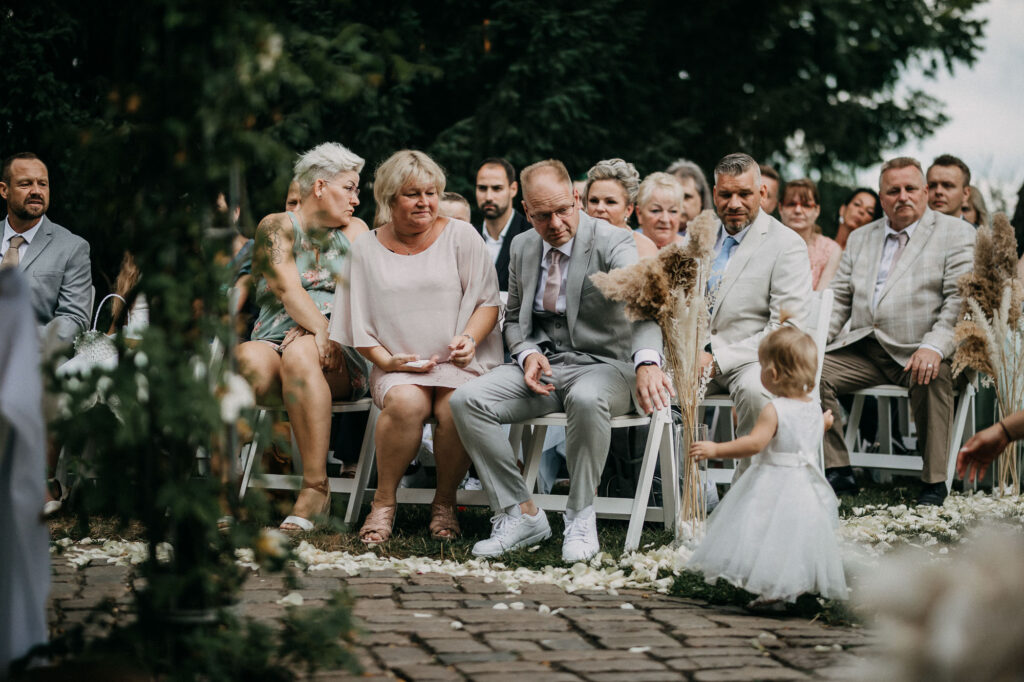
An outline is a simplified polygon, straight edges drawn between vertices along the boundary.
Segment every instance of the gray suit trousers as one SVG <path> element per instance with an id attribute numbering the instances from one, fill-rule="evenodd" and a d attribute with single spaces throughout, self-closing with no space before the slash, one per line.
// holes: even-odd
<path id="1" fill-rule="evenodd" d="M 761 382 L 761 366 L 759 362 L 743 364 L 730 372 L 716 377 L 709 383 L 707 394 L 728 392 L 734 403 L 737 415 L 736 436 L 740 437 L 749 434 L 753 428 L 764 406 L 770 401 L 771 397 Z M 734 482 L 752 464 L 752 458 L 741 458 L 736 461 L 736 472 L 733 478 Z"/>
<path id="2" fill-rule="evenodd" d="M 493 509 L 498 511 L 529 500 L 532 496 L 517 465 L 517 458 L 501 425 L 560 411 L 567 414 L 566 441 L 567 463 L 570 476 L 570 490 L 567 509 L 580 510 L 592 504 L 608 452 L 610 437 L 610 419 L 628 412 L 632 405 L 632 390 L 619 370 L 602 362 L 583 364 L 561 362 L 559 353 L 549 357 L 556 389 L 549 397 L 536 394 L 526 386 L 521 369 L 516 365 L 504 365 L 458 388 L 451 398 L 453 417 L 462 442 L 474 464 Z M 574 361 L 580 359 L 578 354 L 569 354 Z"/>

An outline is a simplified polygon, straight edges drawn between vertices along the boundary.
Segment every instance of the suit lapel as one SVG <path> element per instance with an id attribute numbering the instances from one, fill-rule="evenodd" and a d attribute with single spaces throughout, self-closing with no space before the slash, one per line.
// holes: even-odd
<path id="1" fill-rule="evenodd" d="M 568 328 L 573 329 L 578 315 L 583 283 L 587 274 L 595 236 L 594 220 L 579 210 L 579 223 L 569 263 L 569 268 L 566 284 L 566 312 Z"/>
<path id="2" fill-rule="evenodd" d="M 520 275 L 522 283 L 522 298 L 520 302 L 520 324 L 524 330 L 532 330 L 533 308 L 540 270 L 542 251 L 542 242 L 538 234 L 535 238 L 525 240 L 522 262 L 523 266 Z"/>
<path id="3" fill-rule="evenodd" d="M 761 211 L 757 220 L 751 225 L 747 234 L 736 248 L 729 260 L 719 286 L 711 321 L 714 321 L 722 307 L 721 302 L 725 300 L 731 288 L 739 278 L 749 261 L 760 247 L 766 236 L 770 223 L 770 217 Z"/>
<path id="4" fill-rule="evenodd" d="M 44 214 L 41 222 L 39 230 L 34 238 L 27 248 L 24 254 L 20 259 L 19 270 L 25 271 L 53 239 L 53 225 Z"/>

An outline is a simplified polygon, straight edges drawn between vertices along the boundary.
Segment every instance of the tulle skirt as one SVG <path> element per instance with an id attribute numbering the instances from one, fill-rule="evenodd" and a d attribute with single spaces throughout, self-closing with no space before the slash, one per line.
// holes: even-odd
<path id="1" fill-rule="evenodd" d="M 794 601 L 801 593 L 816 593 L 831 599 L 847 599 L 848 593 L 836 533 L 838 522 L 836 497 L 823 476 L 812 466 L 779 466 L 755 462 L 736 482 L 708 519 L 706 534 L 687 565 L 690 570 L 703 572 L 708 584 L 721 577 L 736 586 L 770 600 Z"/>

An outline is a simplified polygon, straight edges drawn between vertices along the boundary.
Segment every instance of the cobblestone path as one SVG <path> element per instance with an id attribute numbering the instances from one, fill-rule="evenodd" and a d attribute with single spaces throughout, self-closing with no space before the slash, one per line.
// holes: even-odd
<path id="1" fill-rule="evenodd" d="M 306 605 L 322 605 L 332 591 L 345 587 L 355 598 L 355 612 L 363 628 L 359 656 L 366 673 L 359 678 L 343 672 L 319 672 L 316 680 L 383 679 L 428 680 L 472 680 L 482 682 L 627 681 L 693 680 L 701 682 L 771 680 L 854 679 L 862 672 L 857 668 L 877 652 L 877 638 L 864 629 L 829 627 L 802 619 L 757 616 L 740 609 L 637 590 L 622 590 L 616 596 L 603 592 L 568 593 L 553 585 L 525 585 L 519 594 L 510 594 L 503 585 L 478 578 L 455 578 L 438 573 L 404 577 L 390 571 L 365 572 L 353 578 L 341 571 L 319 571 L 304 575 L 299 591 Z M 50 624 L 55 632 L 86 619 L 104 599 L 112 599 L 119 608 L 89 628 L 131 617 L 132 589 L 140 586 L 129 568 L 107 565 L 75 569 L 56 560 L 49 608 Z M 242 596 L 246 615 L 270 621 L 282 615 L 286 607 L 277 603 L 286 593 L 283 578 L 252 576 L 247 582 Z"/>

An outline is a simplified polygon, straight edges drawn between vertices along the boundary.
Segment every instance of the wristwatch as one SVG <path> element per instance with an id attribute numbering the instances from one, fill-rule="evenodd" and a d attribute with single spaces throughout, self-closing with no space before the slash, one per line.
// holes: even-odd
<path id="1" fill-rule="evenodd" d="M 638 363 L 636 367 L 638 370 L 640 367 L 649 366 L 658 366 L 658 363 L 653 361 L 647 360 L 649 361 L 643 361 Z"/>

